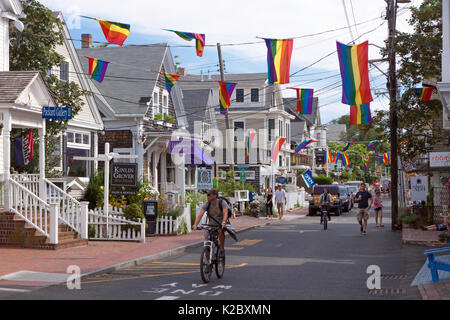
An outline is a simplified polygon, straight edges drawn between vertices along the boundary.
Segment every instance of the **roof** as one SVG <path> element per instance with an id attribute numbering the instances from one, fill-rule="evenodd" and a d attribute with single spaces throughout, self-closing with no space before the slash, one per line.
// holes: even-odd
<path id="1" fill-rule="evenodd" d="M 140 45 L 130 45 L 119 47 L 84 48 L 76 50 L 80 58 L 85 73 L 88 74 L 88 65 L 86 56 L 103 60 L 110 61 L 107 71 L 107 76 L 101 84 L 96 81 L 92 81 L 106 101 L 117 115 L 145 115 L 148 107 L 142 98 L 151 96 L 157 80 L 158 74 L 149 71 L 160 71 L 164 60 L 168 44 L 164 43 L 160 44 Z"/>
<path id="2" fill-rule="evenodd" d="M 15 103 L 23 91 L 38 77 L 42 77 L 39 71 L 5 71 L 0 73 L 0 103 Z"/>
<path id="3" fill-rule="evenodd" d="M 299 143 L 303 141 L 303 134 L 306 126 L 306 122 L 304 121 L 292 121 L 290 122 L 291 130 L 291 141 Z"/>
<path id="4" fill-rule="evenodd" d="M 295 98 L 283 98 L 283 103 L 286 111 L 291 114 L 296 116 L 299 120 L 303 120 L 308 122 L 309 126 L 315 124 L 319 113 L 319 109 L 318 104 L 319 100 L 316 96 L 313 101 L 312 112 L 311 114 L 299 114 L 296 112 L 297 106 L 297 99 Z"/>
<path id="5" fill-rule="evenodd" d="M 210 89 L 183 89 L 183 102 L 187 118 L 188 124 L 188 130 L 192 133 L 194 133 L 194 124 L 196 120 L 200 122 L 204 121 L 205 113 L 206 109 L 208 105 L 209 96 L 211 92 Z"/>

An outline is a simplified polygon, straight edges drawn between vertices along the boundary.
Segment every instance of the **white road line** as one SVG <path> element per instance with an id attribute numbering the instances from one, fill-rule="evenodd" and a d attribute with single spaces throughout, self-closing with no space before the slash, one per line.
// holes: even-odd
<path id="1" fill-rule="evenodd" d="M 163 296 L 161 297 L 154 300 L 175 300 L 179 298 L 178 296 Z"/>
<path id="2" fill-rule="evenodd" d="M 0 291 L 16 292 L 30 292 L 31 290 L 20 289 L 4 288 L 0 288 Z"/>

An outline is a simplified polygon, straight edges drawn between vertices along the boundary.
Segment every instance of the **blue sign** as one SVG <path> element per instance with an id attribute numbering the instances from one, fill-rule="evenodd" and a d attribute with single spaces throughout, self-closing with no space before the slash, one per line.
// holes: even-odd
<path id="1" fill-rule="evenodd" d="M 283 185 L 287 183 L 287 178 L 281 176 L 276 178 L 276 182 L 277 184 L 281 184 Z"/>
<path id="2" fill-rule="evenodd" d="M 315 182 L 312 176 L 312 174 L 310 170 L 307 170 L 306 172 L 302 174 L 302 177 L 306 184 L 308 188 L 310 188 L 315 185 Z"/>
<path id="3" fill-rule="evenodd" d="M 72 108 L 70 107 L 43 107 L 42 110 L 42 119 L 63 119 L 67 120 L 72 119 Z"/>

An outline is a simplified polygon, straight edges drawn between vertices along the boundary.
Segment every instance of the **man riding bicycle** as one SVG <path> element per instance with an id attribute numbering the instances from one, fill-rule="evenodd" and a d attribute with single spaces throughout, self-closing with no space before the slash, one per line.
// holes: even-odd
<path id="1" fill-rule="evenodd" d="M 225 237 L 223 228 L 225 228 L 228 217 L 228 206 L 226 201 L 218 199 L 219 194 L 216 189 L 212 189 L 207 192 L 207 196 L 208 202 L 205 203 L 201 209 L 194 223 L 193 229 L 197 231 L 197 227 L 206 211 L 208 217 L 213 217 L 209 220 L 209 224 L 211 225 L 222 226 L 218 229 L 218 233 L 220 242 L 220 257 L 225 257 L 225 246 L 224 248 L 225 241 Z M 205 238 L 208 236 L 205 234 Z"/>
<path id="2" fill-rule="evenodd" d="M 332 201 L 332 197 L 327 188 L 324 188 L 324 193 L 320 195 L 319 202 L 321 207 L 321 211 L 326 210 L 327 212 L 329 222 L 330 220 L 331 222 L 330 206 L 333 200 Z"/>

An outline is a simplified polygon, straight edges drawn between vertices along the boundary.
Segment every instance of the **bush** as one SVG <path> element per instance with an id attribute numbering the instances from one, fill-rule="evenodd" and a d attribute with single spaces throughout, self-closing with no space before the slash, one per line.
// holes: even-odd
<path id="1" fill-rule="evenodd" d="M 83 200 L 89 202 L 89 209 L 95 209 L 97 206 L 97 204 L 100 200 L 103 201 L 103 192 L 102 190 L 104 182 L 104 171 L 102 170 L 97 172 L 94 176 L 90 178 L 86 191 L 84 195 Z"/>
<path id="2" fill-rule="evenodd" d="M 125 219 L 132 221 L 138 222 L 141 220 L 145 219 L 145 215 L 143 213 L 141 208 L 138 204 L 134 203 L 129 205 L 123 210 Z M 127 225 L 123 228 L 126 230 L 130 228 L 134 228 L 136 231 L 140 231 L 140 226 L 138 225 L 133 225 L 129 224 L 131 225 Z"/>
<path id="3" fill-rule="evenodd" d="M 446 231 L 444 232 L 442 232 L 439 236 L 439 241 L 442 242 L 448 242 L 450 239 L 450 232 Z"/>
<path id="4" fill-rule="evenodd" d="M 331 177 L 327 177 L 324 175 L 321 175 L 313 177 L 314 180 L 317 185 L 329 185 L 333 183 L 333 179 Z"/>
<path id="5" fill-rule="evenodd" d="M 172 123 L 171 124 L 175 123 L 175 118 L 169 115 L 164 115 L 164 121 L 168 123 Z"/>

